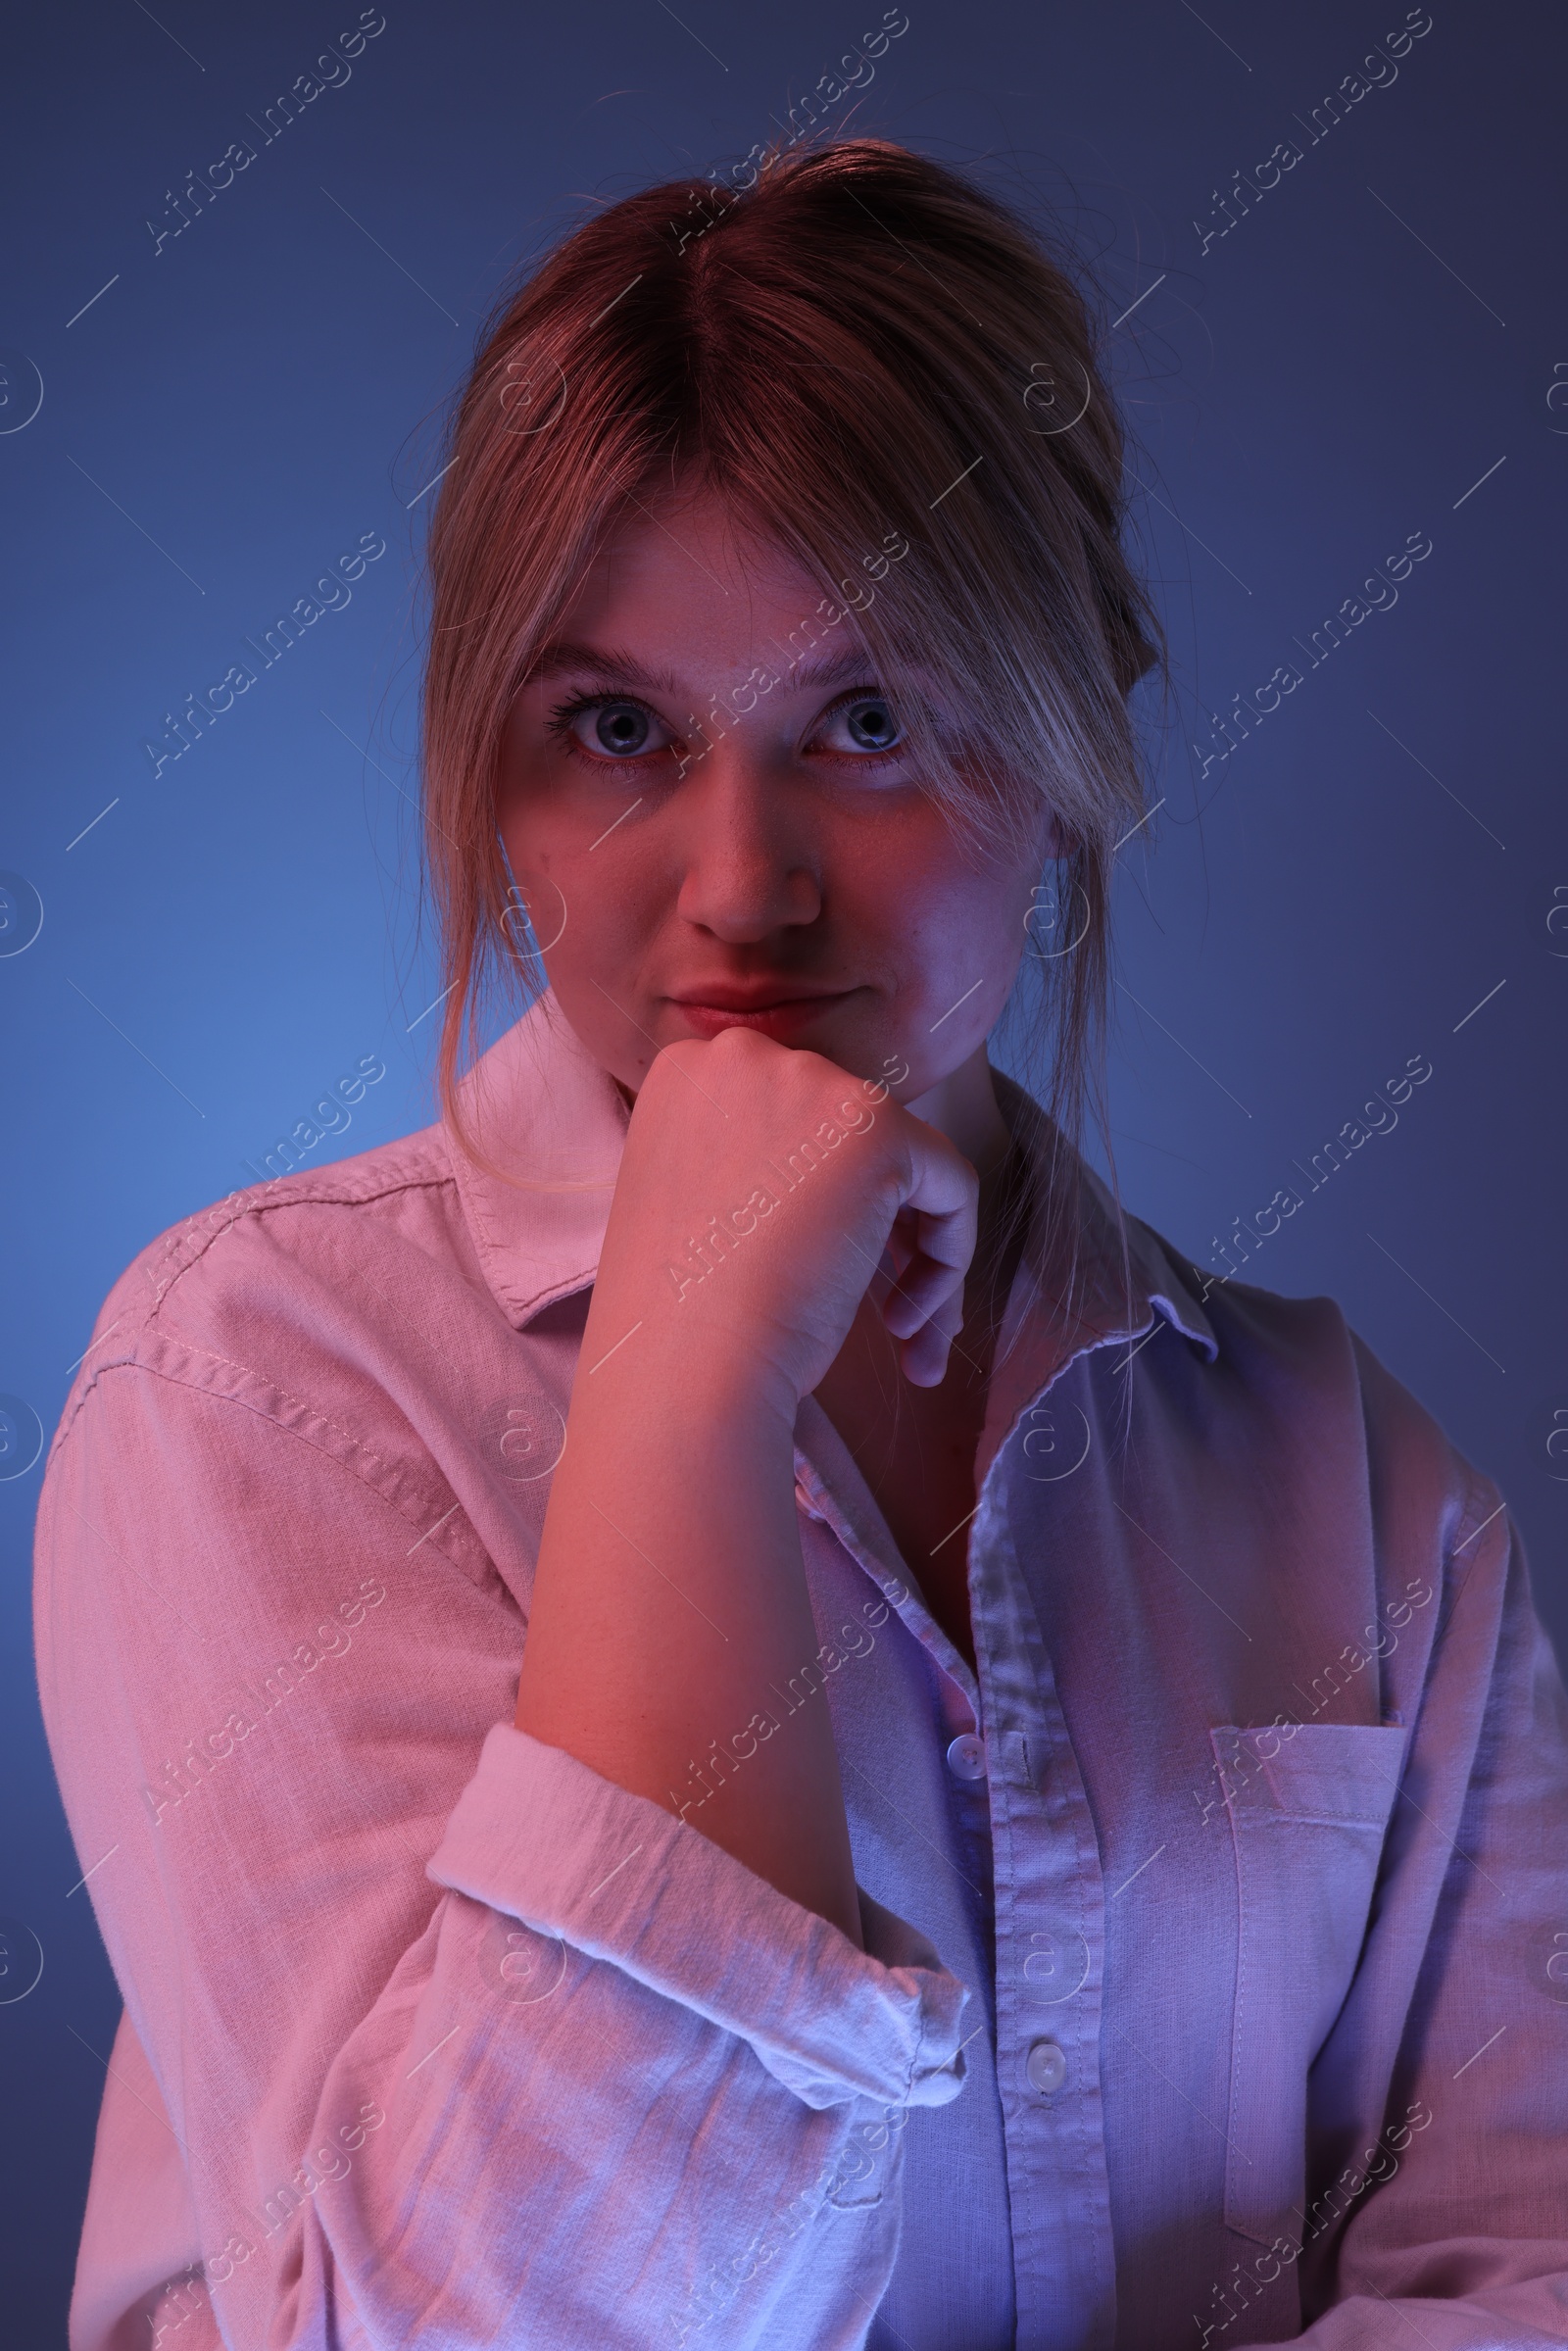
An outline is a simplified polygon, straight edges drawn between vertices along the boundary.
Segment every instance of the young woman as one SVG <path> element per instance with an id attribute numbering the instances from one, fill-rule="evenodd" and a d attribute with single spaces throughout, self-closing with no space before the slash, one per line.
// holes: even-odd
<path id="1" fill-rule="evenodd" d="M 54 1444 L 39 1527 L 42 1694 L 70 1817 L 127 2008 L 110 2063 L 72 2324 L 74 2351 L 698 2344 L 821 2351 L 1183 2351 L 1282 2339 L 1494 2351 L 1568 2340 L 1568 1753 L 1561 1693 L 1503 1502 L 1323 1301 L 1215 1280 L 1120 1209 L 1073 1147 L 1102 1010 L 1111 854 L 1143 808 L 1128 699 L 1158 634 L 1121 545 L 1122 446 L 1085 301 L 1023 225 L 959 175 L 869 139 L 773 158 L 747 187 L 657 187 L 591 219 L 525 282 L 485 341 L 460 411 L 434 530 L 425 748 L 429 849 L 449 957 L 441 1125 L 350 1160 L 243 1193 L 150 1248 L 112 1293 Z M 1047 1059 L 1036 1098 L 991 1065 L 986 1042 L 1020 1004 Z M 496 973 L 522 983 L 523 1014 L 475 1061 L 466 1051 Z"/>

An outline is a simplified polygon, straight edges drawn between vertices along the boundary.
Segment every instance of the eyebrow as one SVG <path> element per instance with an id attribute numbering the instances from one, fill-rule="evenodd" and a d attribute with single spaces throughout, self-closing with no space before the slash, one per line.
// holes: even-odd
<path id="1" fill-rule="evenodd" d="M 528 668 L 524 682 L 541 682 L 570 671 L 685 701 L 692 685 L 666 669 L 651 669 L 626 651 L 616 648 L 596 649 L 566 641 L 554 641 L 546 645 Z M 864 652 L 851 645 L 830 658 L 787 657 L 772 665 L 783 672 L 783 682 L 819 688 L 830 687 L 853 678 L 874 678 L 874 669 Z M 705 689 L 704 698 L 711 699 L 711 691 Z M 784 647 L 775 649 L 784 658 Z"/>

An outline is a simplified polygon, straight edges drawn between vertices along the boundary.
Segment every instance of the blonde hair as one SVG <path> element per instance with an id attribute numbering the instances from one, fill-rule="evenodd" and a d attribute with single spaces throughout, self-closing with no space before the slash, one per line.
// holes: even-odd
<path id="1" fill-rule="evenodd" d="M 1123 548 L 1123 441 L 1085 295 L 1025 220 L 955 170 L 879 138 L 850 138 L 766 156 L 745 191 L 680 179 L 634 194 L 583 221 L 507 298 L 485 333 L 457 413 L 428 552 L 434 596 L 422 718 L 427 853 L 449 991 L 438 1057 L 442 1107 L 465 1146 L 459 1065 L 476 1051 L 492 981 L 522 981 L 494 803 L 497 755 L 510 703 L 607 532 L 652 480 L 696 476 L 721 493 L 740 523 L 784 549 L 846 611 L 921 753 L 926 788 L 980 839 L 1002 848 L 1038 837 L 1040 795 L 1055 809 L 1062 847 L 1055 897 L 1065 938 L 1029 955 L 1043 981 L 1050 1080 L 1039 1089 L 1059 1131 L 1079 1134 L 1087 1095 L 1100 1106 L 1113 846 L 1144 812 L 1143 767 L 1125 698 L 1161 655 L 1159 624 Z M 920 681 L 929 679 L 950 716 L 937 717 Z"/>

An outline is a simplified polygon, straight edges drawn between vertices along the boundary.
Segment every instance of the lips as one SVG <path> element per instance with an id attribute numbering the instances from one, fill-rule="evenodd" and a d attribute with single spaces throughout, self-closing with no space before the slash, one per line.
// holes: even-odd
<path id="1" fill-rule="evenodd" d="M 694 1005 L 710 1009 L 737 1012 L 756 1012 L 768 1011 L 787 1004 L 834 1002 L 850 991 L 826 991 L 775 985 L 763 988 L 743 989 L 717 982 L 700 985 L 668 1000 L 683 1006 Z"/>
<path id="2" fill-rule="evenodd" d="M 746 1025 L 784 1043 L 848 1000 L 855 990 L 805 992 L 771 989 L 742 990 L 714 983 L 710 987 L 667 1000 L 695 1034 L 710 1038 L 726 1027 Z"/>

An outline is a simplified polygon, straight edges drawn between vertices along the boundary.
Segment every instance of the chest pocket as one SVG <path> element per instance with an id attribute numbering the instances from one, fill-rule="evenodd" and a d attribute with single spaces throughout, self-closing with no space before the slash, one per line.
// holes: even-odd
<path id="1" fill-rule="evenodd" d="M 1283 2234 L 1296 2241 L 1304 2198 L 1307 2074 L 1348 1991 L 1364 1939 L 1373 1888 L 1403 1757 L 1403 1728 L 1322 1724 L 1284 1730 L 1220 1728 L 1210 1734 L 1225 1791 L 1234 1846 L 1239 1921 L 1230 2082 L 1225 2216 L 1227 2227 L 1264 2244 Z"/>

